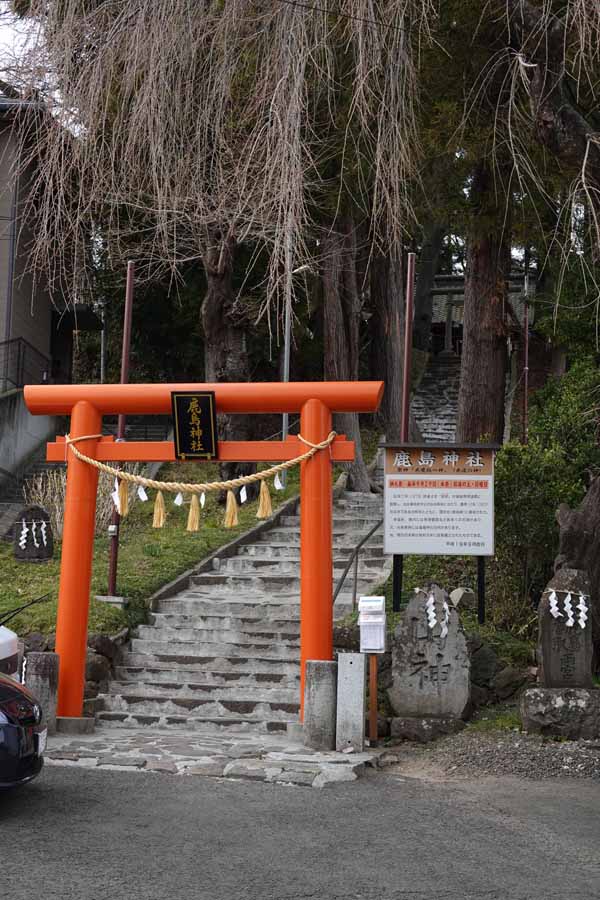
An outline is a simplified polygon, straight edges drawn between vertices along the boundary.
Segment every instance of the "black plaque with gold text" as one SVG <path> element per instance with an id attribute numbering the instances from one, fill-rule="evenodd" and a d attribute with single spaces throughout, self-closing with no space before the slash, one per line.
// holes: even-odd
<path id="1" fill-rule="evenodd" d="M 175 451 L 176 458 L 181 460 L 192 459 L 203 459 L 208 460 L 218 458 L 217 430 L 215 392 L 205 392 L 199 393 L 185 392 L 171 392 L 172 403 Z"/>

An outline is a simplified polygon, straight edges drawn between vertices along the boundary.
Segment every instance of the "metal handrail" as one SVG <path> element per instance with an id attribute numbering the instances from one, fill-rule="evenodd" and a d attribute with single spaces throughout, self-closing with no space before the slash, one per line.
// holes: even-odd
<path id="1" fill-rule="evenodd" d="M 347 564 L 338 582 L 333 595 L 333 604 L 334 604 L 340 592 L 353 561 L 355 565 L 353 599 L 353 609 L 355 608 L 356 602 L 356 596 L 358 573 L 358 564 L 359 552 L 364 545 L 377 530 L 382 526 L 384 519 L 382 518 L 373 527 L 358 543 L 354 548 Z"/>

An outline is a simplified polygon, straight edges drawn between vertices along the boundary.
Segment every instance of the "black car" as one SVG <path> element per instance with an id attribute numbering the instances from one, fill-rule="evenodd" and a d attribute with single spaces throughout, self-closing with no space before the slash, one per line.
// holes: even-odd
<path id="1" fill-rule="evenodd" d="M 0 790 L 26 783 L 36 777 L 42 769 L 47 732 L 42 722 L 42 709 L 37 701 L 27 688 L 8 676 L 0 674 Z"/>

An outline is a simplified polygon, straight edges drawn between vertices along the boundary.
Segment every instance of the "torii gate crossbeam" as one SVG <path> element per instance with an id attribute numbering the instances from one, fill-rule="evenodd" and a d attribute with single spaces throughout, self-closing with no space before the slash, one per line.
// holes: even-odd
<path id="1" fill-rule="evenodd" d="M 314 444 L 322 442 L 331 431 L 332 412 L 375 412 L 383 394 L 383 382 L 292 382 L 288 383 L 189 384 L 61 385 L 25 386 L 25 402 L 32 415 L 71 415 L 70 436 L 74 439 L 102 433 L 102 416 L 120 414 L 170 414 L 172 391 L 215 392 L 217 412 L 247 414 L 300 413 L 300 434 Z M 58 715 L 76 718 L 82 714 L 98 476 L 98 469 L 78 460 L 61 439 L 48 445 L 48 461 L 67 461 L 67 479 L 55 649 L 60 656 Z M 332 462 L 353 460 L 354 444 L 338 436 L 328 449 L 301 463 L 300 519 L 301 569 L 300 623 L 301 663 L 301 704 L 303 699 L 305 661 L 333 659 L 332 552 Z M 101 461 L 166 461 L 175 459 L 172 441 L 115 443 L 112 439 L 92 437 L 76 444 L 83 454 Z M 306 448 L 294 437 L 278 442 L 219 442 L 219 458 L 231 461 L 267 461 L 293 459 Z"/>

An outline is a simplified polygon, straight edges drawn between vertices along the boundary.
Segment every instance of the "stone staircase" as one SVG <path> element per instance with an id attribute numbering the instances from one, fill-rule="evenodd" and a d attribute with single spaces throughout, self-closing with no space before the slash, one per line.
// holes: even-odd
<path id="1" fill-rule="evenodd" d="M 461 360 L 457 355 L 444 352 L 432 357 L 412 401 L 412 408 L 418 425 L 424 440 L 431 443 L 451 443 L 455 440 Z"/>
<path id="2" fill-rule="evenodd" d="M 299 718 L 299 561 L 300 555 L 299 516 L 287 515 L 253 542 L 239 546 L 237 555 L 216 561 L 215 571 L 191 576 L 186 588 L 175 596 L 160 601 L 149 625 L 139 626 L 106 694 L 99 697 L 98 725 L 173 727 L 205 733 L 282 733 Z M 335 586 L 355 546 L 382 516 L 382 499 L 379 495 L 346 493 L 334 505 L 333 536 Z M 383 528 L 374 533 L 359 553 L 358 594 L 370 591 L 388 577 L 390 564 L 383 554 Z M 351 569 L 335 605 L 336 619 L 348 613 L 352 605 L 353 573 Z"/>

